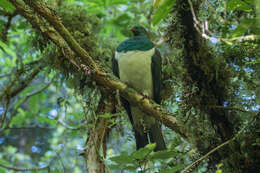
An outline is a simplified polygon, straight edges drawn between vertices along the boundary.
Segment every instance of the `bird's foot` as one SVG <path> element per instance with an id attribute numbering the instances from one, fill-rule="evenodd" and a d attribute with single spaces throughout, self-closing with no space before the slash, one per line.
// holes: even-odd
<path id="1" fill-rule="evenodd" d="M 91 71 L 89 68 L 90 67 L 85 66 L 87 65 L 81 64 L 81 67 L 84 71 L 85 75 L 91 75 L 92 72 Z"/>
<path id="2" fill-rule="evenodd" d="M 149 93 L 143 92 L 141 94 L 143 97 L 143 99 L 149 99 L 150 98 L 148 94 Z"/>

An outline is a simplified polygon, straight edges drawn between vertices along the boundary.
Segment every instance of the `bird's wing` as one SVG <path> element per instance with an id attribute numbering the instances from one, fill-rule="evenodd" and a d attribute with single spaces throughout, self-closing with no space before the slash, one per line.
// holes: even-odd
<path id="1" fill-rule="evenodd" d="M 159 50 L 155 48 L 155 52 L 153 56 L 152 57 L 152 65 L 151 63 L 152 69 L 153 85 L 153 96 L 156 103 L 160 104 L 161 99 L 160 95 L 161 89 L 161 78 L 162 64 L 162 60 Z"/>
<path id="2" fill-rule="evenodd" d="M 133 119 L 131 114 L 131 110 L 129 102 L 127 100 L 120 96 L 120 98 L 121 102 L 127 113 L 129 117 L 131 123 L 133 124 Z M 119 73 L 118 61 L 116 57 L 116 55 L 117 57 L 116 52 L 112 59 L 112 68 L 113 74 L 119 78 L 120 78 Z"/>
<path id="3" fill-rule="evenodd" d="M 116 51 L 112 59 L 112 68 L 113 74 L 119 78 L 120 78 L 119 75 L 118 61 L 116 57 Z"/>

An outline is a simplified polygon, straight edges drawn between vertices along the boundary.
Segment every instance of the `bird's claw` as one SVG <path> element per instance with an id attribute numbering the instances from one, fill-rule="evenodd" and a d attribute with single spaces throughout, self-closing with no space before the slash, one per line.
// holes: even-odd
<path id="1" fill-rule="evenodd" d="M 142 92 L 141 94 L 143 97 L 143 99 L 149 99 L 150 98 L 148 94 L 149 93 Z"/>
<path id="2" fill-rule="evenodd" d="M 89 67 L 85 66 L 87 65 L 81 64 L 81 68 L 84 70 L 85 74 L 86 75 L 90 75 L 91 73 L 91 69 L 90 71 Z"/>

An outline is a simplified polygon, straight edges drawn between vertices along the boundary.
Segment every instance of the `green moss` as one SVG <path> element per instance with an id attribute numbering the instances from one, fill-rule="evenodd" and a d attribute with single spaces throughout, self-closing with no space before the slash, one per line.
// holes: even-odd
<path id="1" fill-rule="evenodd" d="M 112 57 L 113 48 L 114 42 L 106 43 L 106 39 L 97 37 L 102 27 L 99 19 L 93 14 L 89 14 L 86 9 L 80 6 L 71 4 L 69 5 L 63 5 L 59 6 L 56 10 L 58 15 L 61 19 L 63 24 L 69 31 L 77 41 L 101 67 L 108 71 L 110 70 L 110 61 Z M 79 86 L 86 85 L 84 81 L 82 85 L 82 80 L 86 80 L 83 73 L 78 70 L 76 66 L 68 61 L 68 58 L 75 55 L 69 55 L 60 48 L 43 37 L 38 33 L 33 39 L 36 47 L 40 49 L 43 53 L 45 57 L 45 61 L 46 65 L 55 70 L 59 73 L 61 73 L 60 77 L 68 80 L 67 84 L 72 83 L 68 86 L 78 89 L 81 87 Z M 77 57 L 76 61 L 81 61 L 81 57 Z"/>

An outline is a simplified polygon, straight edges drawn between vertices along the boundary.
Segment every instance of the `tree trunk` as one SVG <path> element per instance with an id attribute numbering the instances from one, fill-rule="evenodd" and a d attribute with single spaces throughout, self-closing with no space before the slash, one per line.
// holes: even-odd
<path id="1" fill-rule="evenodd" d="M 184 124 L 184 128 L 189 142 L 198 149 L 201 154 L 205 154 L 215 147 L 233 137 L 237 131 L 234 127 L 241 127 L 239 117 L 236 113 L 222 109 L 216 109 L 216 107 L 224 107 L 225 102 L 231 102 L 233 98 L 229 94 L 228 90 L 232 87 L 230 82 L 232 75 L 223 57 L 217 58 L 208 46 L 206 42 L 201 36 L 195 27 L 194 17 L 188 0 L 177 0 L 173 10 L 172 19 L 167 29 L 168 41 L 172 48 L 181 50 L 181 54 L 178 58 L 182 62 L 183 74 L 181 77 L 183 84 L 183 90 L 182 99 L 183 111 L 182 115 L 187 115 L 187 113 L 193 109 L 195 112 Z M 222 162 L 229 172 L 239 173 L 240 172 L 256 172 L 259 167 L 254 165 L 259 165 L 259 154 L 257 159 L 255 152 L 256 148 L 251 147 L 251 151 L 247 149 L 247 152 L 251 154 L 250 164 L 247 160 L 248 158 L 242 151 L 242 142 L 241 141 L 235 141 L 218 151 L 210 158 L 211 168 L 216 169 L 215 164 Z M 202 1 L 192 1 L 195 15 L 199 10 Z M 248 138 L 250 136 L 250 140 L 245 140 L 247 145 L 251 146 L 254 135 L 247 135 Z M 231 121 L 232 118 L 237 118 L 237 121 Z"/>
<path id="2" fill-rule="evenodd" d="M 88 137 L 86 143 L 85 159 L 86 163 L 86 168 L 88 173 L 105 173 L 105 165 L 102 157 L 106 158 L 106 137 L 108 136 L 110 129 L 108 126 L 109 125 L 108 120 L 110 119 L 106 118 L 99 117 L 96 122 L 94 127 L 90 129 L 88 133 Z M 102 96 L 96 115 L 102 115 L 106 113 L 111 113 L 114 109 L 113 103 L 114 103 L 113 99 L 111 95 L 103 94 L 102 95 Z M 103 156 L 100 155 L 101 152 L 103 152 Z"/>

